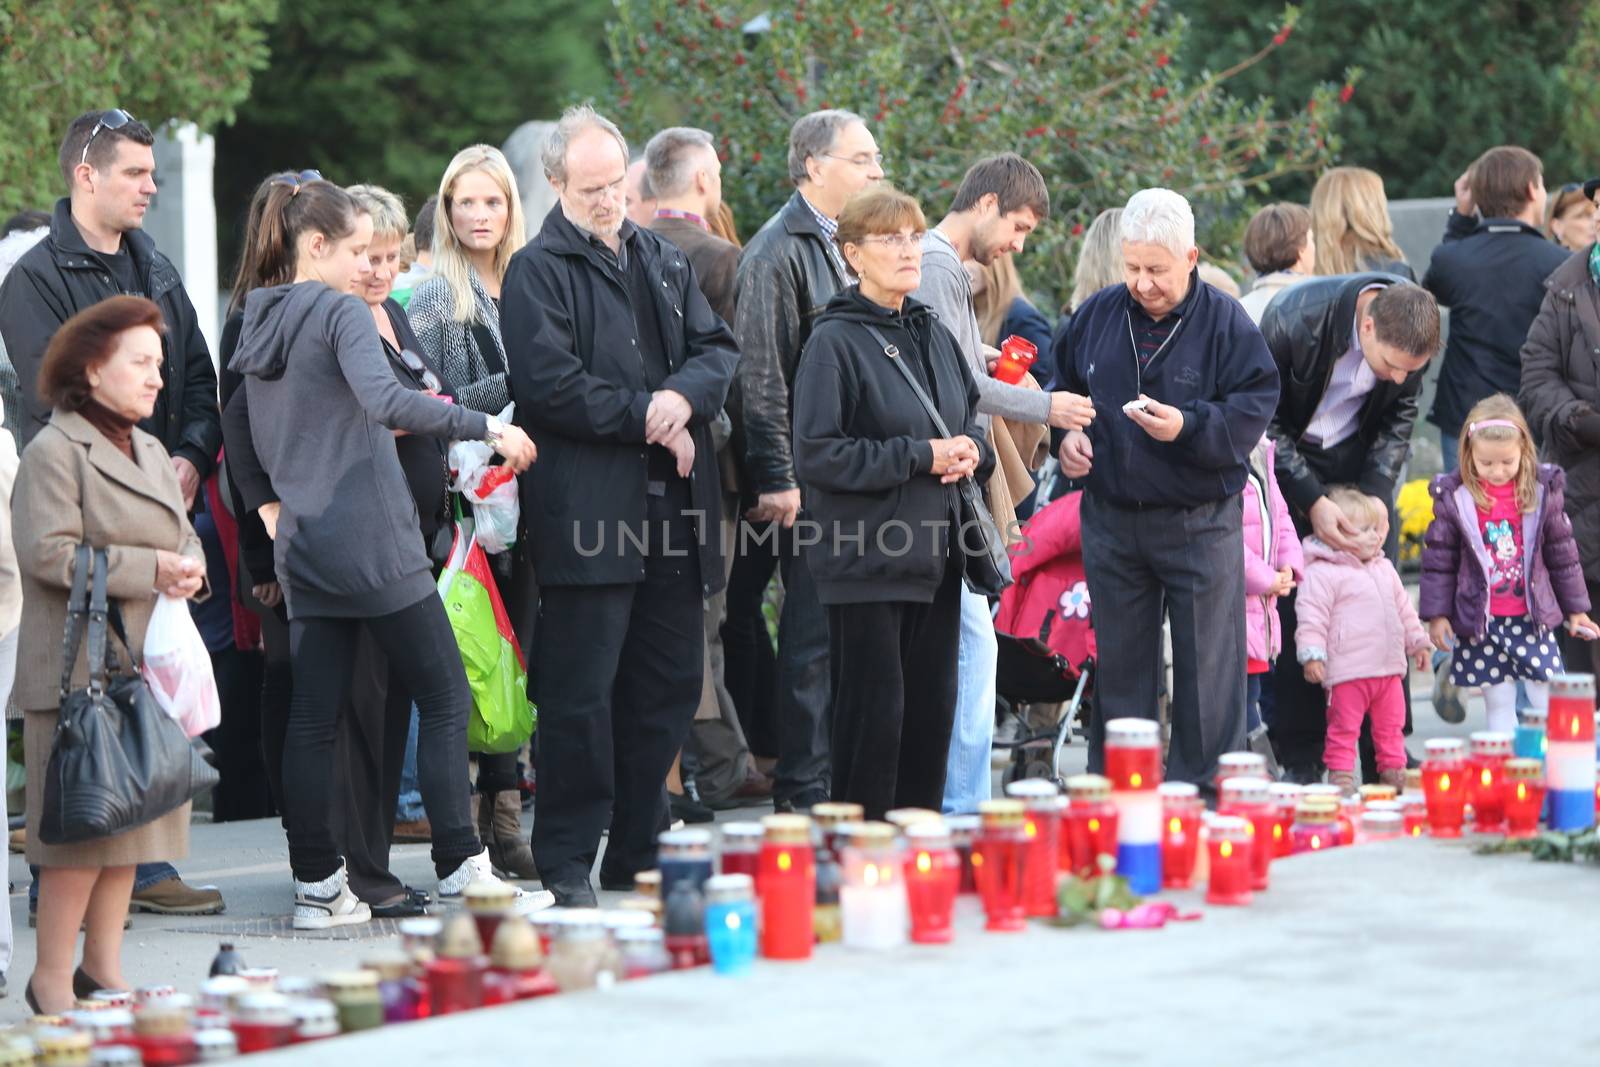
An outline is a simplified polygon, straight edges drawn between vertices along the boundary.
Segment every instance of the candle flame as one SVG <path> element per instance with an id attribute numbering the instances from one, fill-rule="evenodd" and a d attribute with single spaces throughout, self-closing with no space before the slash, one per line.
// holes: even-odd
<path id="1" fill-rule="evenodd" d="M 1517 785 L 1517 799 L 1524 802 L 1527 798 L 1527 787 L 1526 783 L 1520 782 Z"/>
<path id="2" fill-rule="evenodd" d="M 1224 858 L 1230 857 L 1233 853 L 1233 847 L 1231 842 L 1227 841 L 1223 841 L 1220 845 L 1219 850 L 1219 855 Z"/>
<path id="3" fill-rule="evenodd" d="M 1274 840 L 1278 841 L 1282 839 L 1284 831 L 1284 826 L 1280 823 L 1274 823 L 1273 832 Z"/>
<path id="4" fill-rule="evenodd" d="M 1036 837 L 1038 833 L 1038 827 L 1035 821 L 1030 818 L 1025 822 L 1025 836 L 1030 839 Z"/>
<path id="5" fill-rule="evenodd" d="M 1448 772 L 1443 772 L 1439 775 L 1438 782 L 1438 787 L 1441 792 L 1448 792 L 1451 787 L 1451 779 Z"/>
<path id="6" fill-rule="evenodd" d="M 1573 717 L 1570 721 L 1570 733 L 1573 738 L 1579 737 L 1580 729 L 1580 724 L 1577 718 Z"/>
<path id="7" fill-rule="evenodd" d="M 1320 835 L 1313 834 L 1310 840 L 1310 848 L 1313 850 L 1320 850 L 1322 846 Z"/>
<path id="8" fill-rule="evenodd" d="M 879 881 L 879 871 L 877 866 L 873 864 L 867 864 L 864 869 L 863 874 L 863 880 L 865 885 L 869 887 L 876 886 Z"/>
<path id="9" fill-rule="evenodd" d="M 1411 834 L 1414 837 L 1422 836 L 1422 826 L 1419 824 L 1412 827 Z"/>
<path id="10" fill-rule="evenodd" d="M 792 857 L 789 852 L 783 851 L 778 854 L 777 861 L 777 866 L 780 871 L 787 871 L 791 869 L 792 865 Z"/>
<path id="11" fill-rule="evenodd" d="M 738 930 L 742 924 L 741 916 L 735 912 L 730 912 L 725 919 L 725 925 L 730 930 Z"/>
<path id="12" fill-rule="evenodd" d="M 1100 830 L 1100 820 L 1097 818 L 1091 818 L 1088 823 L 1088 827 L 1091 833 L 1098 833 Z"/>
<path id="13" fill-rule="evenodd" d="M 1137 789 L 1142 786 L 1142 774 L 1136 771 L 1131 773 L 1130 778 L 1130 788 Z"/>
<path id="14" fill-rule="evenodd" d="M 1172 817 L 1169 821 L 1169 833 L 1175 837 L 1183 834 L 1182 820 L 1178 817 Z"/>
<path id="15" fill-rule="evenodd" d="M 931 871 L 932 865 L 931 855 L 926 850 L 918 853 L 916 860 L 916 867 L 919 872 L 925 874 Z"/>
<path id="16" fill-rule="evenodd" d="M 1493 773 L 1488 767 L 1481 770 L 1480 781 L 1482 787 L 1487 788 L 1493 786 Z"/>
<path id="17" fill-rule="evenodd" d="M 974 869 L 983 866 L 983 858 L 981 854 L 974 852 L 971 857 L 971 864 Z"/>

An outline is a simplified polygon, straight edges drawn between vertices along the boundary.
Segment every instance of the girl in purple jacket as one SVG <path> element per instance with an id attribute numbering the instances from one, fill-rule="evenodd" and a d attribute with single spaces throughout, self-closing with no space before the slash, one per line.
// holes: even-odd
<path id="1" fill-rule="evenodd" d="M 1548 678 L 1564 669 L 1553 631 L 1564 622 L 1575 635 L 1591 641 L 1600 634 L 1587 614 L 1590 606 L 1571 524 L 1564 510 L 1565 474 L 1556 466 L 1537 464 L 1533 439 L 1519 408 L 1510 397 L 1499 393 L 1480 402 L 1470 411 L 1459 440 L 1459 471 L 1438 476 L 1431 485 L 1435 516 L 1426 533 L 1420 599 L 1421 616 L 1428 620 L 1432 643 L 1443 652 L 1456 646 L 1451 675 L 1457 685 L 1483 688 L 1490 730 L 1508 732 L 1516 728 L 1516 683 L 1523 680 L 1535 709 L 1548 708 Z"/>

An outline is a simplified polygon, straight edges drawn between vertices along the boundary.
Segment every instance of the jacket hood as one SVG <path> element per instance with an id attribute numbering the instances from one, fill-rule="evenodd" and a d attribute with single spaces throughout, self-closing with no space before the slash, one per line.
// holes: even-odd
<path id="1" fill-rule="evenodd" d="M 859 283 L 839 291 L 830 300 L 818 321 L 837 320 L 868 323 L 882 327 L 887 326 L 896 328 L 921 327 L 932 317 L 931 310 L 925 305 L 907 296 L 900 311 L 894 312 L 861 295 Z"/>
<path id="2" fill-rule="evenodd" d="M 238 344 L 228 368 L 241 374 L 269 380 L 279 378 L 285 370 L 290 352 L 302 331 L 312 319 L 314 309 L 325 300 L 337 299 L 338 295 L 326 285 L 312 282 L 266 287 L 252 291 L 246 296 L 243 324 Z"/>
<path id="3" fill-rule="evenodd" d="M 1431 497 L 1435 500 L 1449 499 L 1464 484 L 1459 470 L 1436 475 L 1429 487 Z M 1565 490 L 1566 476 L 1562 469 L 1551 464 L 1540 463 L 1537 468 L 1536 475 L 1537 483 L 1549 490 Z"/>
<path id="4" fill-rule="evenodd" d="M 1306 539 L 1304 543 L 1304 553 L 1307 564 L 1316 561 L 1322 561 L 1344 566 L 1360 568 L 1377 563 L 1386 558 L 1382 554 L 1369 561 L 1363 561 L 1348 551 L 1336 549 L 1313 536 Z"/>

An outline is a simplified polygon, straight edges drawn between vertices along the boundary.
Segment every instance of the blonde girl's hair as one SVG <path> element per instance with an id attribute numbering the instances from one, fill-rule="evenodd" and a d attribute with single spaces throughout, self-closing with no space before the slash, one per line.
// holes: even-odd
<path id="1" fill-rule="evenodd" d="M 1460 433 L 1458 458 L 1462 482 L 1480 509 L 1489 510 L 1492 502 L 1472 463 L 1473 442 L 1519 442 L 1519 468 L 1516 479 L 1516 502 L 1519 513 L 1530 513 L 1535 509 L 1537 497 L 1537 456 L 1531 432 L 1519 407 L 1509 395 L 1501 393 L 1493 395 L 1481 401 L 1470 410 Z M 1481 424 L 1491 421 L 1512 424 L 1487 426 Z"/>
<path id="2" fill-rule="evenodd" d="M 1094 293 L 1124 280 L 1121 246 L 1121 225 L 1122 207 L 1103 210 L 1094 220 L 1085 234 L 1075 269 L 1070 309 L 1074 311 Z"/>
<path id="3" fill-rule="evenodd" d="M 1371 170 L 1358 167 L 1336 167 L 1323 174 L 1314 186 L 1310 204 L 1316 243 L 1316 273 L 1320 275 L 1348 274 L 1363 269 L 1363 264 L 1376 259 L 1404 259 L 1403 255 L 1393 238 L 1393 229 L 1381 176 Z"/>
<path id="4" fill-rule="evenodd" d="M 1329 489 L 1326 495 L 1347 517 L 1356 522 L 1367 522 L 1378 524 L 1386 517 L 1382 503 L 1376 498 L 1351 485 L 1339 485 Z"/>
<path id="5" fill-rule="evenodd" d="M 980 336 L 984 343 L 994 345 L 999 344 L 999 332 L 1008 311 L 1016 298 L 1024 295 L 1020 278 L 1010 254 L 1003 254 L 995 258 L 988 266 L 980 268 L 984 276 L 984 289 L 974 300 L 974 308 L 978 320 Z"/>
<path id="6" fill-rule="evenodd" d="M 480 144 L 468 147 L 457 153 L 445 170 L 437 196 L 432 252 L 434 273 L 443 278 L 452 295 L 452 319 L 466 324 L 476 321 L 476 309 L 471 282 L 474 270 L 469 255 L 456 237 L 450 218 L 454 188 L 461 176 L 470 171 L 480 171 L 496 181 L 507 203 L 508 214 L 505 232 L 496 251 L 494 266 L 496 277 L 503 279 L 510 259 L 525 243 L 525 219 L 514 173 L 503 154 L 492 146 Z"/>

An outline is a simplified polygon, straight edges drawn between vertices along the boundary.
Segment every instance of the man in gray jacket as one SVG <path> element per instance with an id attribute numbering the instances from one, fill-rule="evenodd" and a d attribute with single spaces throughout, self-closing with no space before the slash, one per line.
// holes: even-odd
<path id="1" fill-rule="evenodd" d="M 1083 428 L 1093 417 L 1093 405 L 1086 397 L 1065 391 L 1048 393 L 1003 382 L 989 376 L 987 347 L 981 342 L 966 259 L 985 267 L 1003 255 L 1021 253 L 1027 236 L 1049 215 L 1049 197 L 1045 181 L 1036 167 L 1012 152 L 978 160 L 966 173 L 945 218 L 923 236 L 922 282 L 912 297 L 928 305 L 954 335 L 972 370 L 979 389 L 978 423 L 987 433 L 991 416 L 1067 429 Z M 947 766 L 943 807 L 946 813 L 972 811 L 990 795 L 990 750 L 993 732 L 998 650 L 989 602 L 981 595 L 963 588 L 956 717 Z"/>

